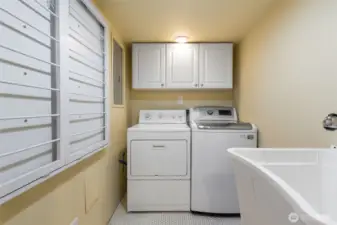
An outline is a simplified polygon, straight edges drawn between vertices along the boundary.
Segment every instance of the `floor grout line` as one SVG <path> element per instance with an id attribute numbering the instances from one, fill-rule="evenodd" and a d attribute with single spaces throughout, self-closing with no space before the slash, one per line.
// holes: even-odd
<path id="1" fill-rule="evenodd" d="M 124 200 L 118 206 L 115 212 L 110 221 L 109 225 L 240 225 L 240 218 L 233 218 L 217 217 L 209 216 L 197 215 L 187 212 L 180 212 L 146 213 L 126 213 L 126 205 Z"/>

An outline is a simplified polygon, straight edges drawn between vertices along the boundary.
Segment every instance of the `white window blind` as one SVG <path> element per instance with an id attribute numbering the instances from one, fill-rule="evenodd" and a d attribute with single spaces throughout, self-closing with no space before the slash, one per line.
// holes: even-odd
<path id="1" fill-rule="evenodd" d="M 105 145 L 106 135 L 106 116 L 105 106 L 106 98 L 105 91 L 106 87 L 105 76 L 105 43 L 104 28 L 101 24 L 82 2 L 75 0 L 70 0 L 69 15 L 69 83 L 69 112 L 70 124 L 69 128 L 70 136 L 69 160 L 73 161 L 96 149 L 101 148 Z"/>
<path id="2" fill-rule="evenodd" d="M 106 69 L 107 61 L 106 55 L 108 31 L 106 23 L 96 8 L 87 0 L 8 0 L 0 2 L 0 203 L 5 201 L 40 182 L 62 170 L 72 163 L 102 149 L 108 142 L 108 116 L 106 79 L 108 74 Z"/>
<path id="3" fill-rule="evenodd" d="M 1 107 L 0 114 L 0 198 L 19 188 L 25 183 L 29 183 L 46 175 L 63 165 L 60 142 L 59 88 L 58 82 L 59 72 L 59 63 L 57 49 L 59 45 L 58 24 L 58 14 L 57 7 L 51 2 L 25 1 L 14 0 L 10 1 L 1 1 L 0 20 L 0 103 Z"/>

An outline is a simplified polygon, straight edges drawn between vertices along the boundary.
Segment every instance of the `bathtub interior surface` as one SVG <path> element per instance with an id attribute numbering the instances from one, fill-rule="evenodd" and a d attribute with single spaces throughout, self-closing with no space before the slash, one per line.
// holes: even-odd
<path id="1" fill-rule="evenodd" d="M 323 149 L 232 149 L 231 151 L 238 156 L 249 161 L 257 166 L 261 166 L 263 167 L 281 179 L 286 183 L 310 205 L 316 213 L 323 217 L 326 217 L 333 221 L 337 221 L 337 150 Z"/>

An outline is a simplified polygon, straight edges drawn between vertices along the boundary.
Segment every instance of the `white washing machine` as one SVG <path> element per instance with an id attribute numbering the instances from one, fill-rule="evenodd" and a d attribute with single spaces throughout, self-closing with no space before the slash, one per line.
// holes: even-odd
<path id="1" fill-rule="evenodd" d="M 240 213 L 234 174 L 227 149 L 234 147 L 253 148 L 257 148 L 257 129 L 255 125 L 248 123 L 239 123 L 235 108 L 231 107 L 197 107 L 190 110 L 190 123 L 192 131 L 192 152 L 191 165 L 192 169 L 191 186 L 191 211 L 198 212 L 220 214 L 235 215 Z"/>
<path id="2" fill-rule="evenodd" d="M 134 211 L 190 211 L 190 140 L 191 136 L 190 129 L 187 123 L 185 110 L 141 110 L 139 116 L 139 124 L 128 129 L 127 139 L 127 157 L 128 161 L 127 186 L 127 209 L 129 212 Z"/>

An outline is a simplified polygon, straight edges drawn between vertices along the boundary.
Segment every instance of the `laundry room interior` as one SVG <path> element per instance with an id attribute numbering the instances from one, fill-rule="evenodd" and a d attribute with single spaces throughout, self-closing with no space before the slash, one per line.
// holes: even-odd
<path id="1" fill-rule="evenodd" d="M 134 225 L 158 224 L 173 225 L 194 224 L 217 225 L 337 225 L 337 179 L 333 174 L 337 166 L 337 111 L 335 107 L 337 92 L 337 1 L 332 0 L 51 0 L 13 0 L 0 2 L 0 225 Z"/>

